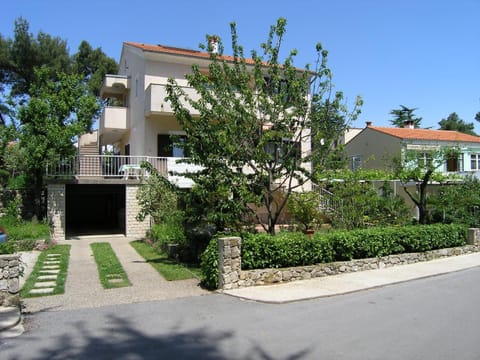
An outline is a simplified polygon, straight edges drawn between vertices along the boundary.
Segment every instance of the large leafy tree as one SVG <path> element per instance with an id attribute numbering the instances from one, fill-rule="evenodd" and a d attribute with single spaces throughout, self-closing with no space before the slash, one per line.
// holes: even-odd
<path id="1" fill-rule="evenodd" d="M 474 123 L 467 123 L 463 120 L 459 118 L 458 114 L 453 111 L 446 119 L 442 119 L 439 123 L 441 130 L 452 130 L 476 136 L 476 134 L 474 131 Z"/>
<path id="2" fill-rule="evenodd" d="M 399 109 L 394 109 L 389 113 L 394 117 L 390 121 L 391 124 L 397 127 L 404 128 L 406 122 L 412 122 L 415 128 L 419 128 L 421 124 L 422 117 L 419 117 L 414 114 L 415 111 L 419 109 L 415 108 L 409 108 L 401 104 Z"/>
<path id="3" fill-rule="evenodd" d="M 331 85 L 331 73 L 327 66 L 327 51 L 317 44 L 318 59 L 314 70 L 307 66 L 305 71 L 301 71 L 293 65 L 297 52 L 293 49 L 281 63 L 283 37 L 286 31 L 286 20 L 281 18 L 271 28 L 267 41 L 261 45 L 262 52 L 252 51 L 250 60 L 245 57 L 243 47 L 239 45 L 235 23 L 231 24 L 233 57 L 222 56 L 223 47 L 219 38 L 219 53 L 212 51 L 207 73 L 197 65 L 193 65 L 191 74 L 187 75 L 188 84 L 200 95 L 198 100 L 188 96 L 184 89 L 171 78 L 167 88 L 168 94 L 178 120 L 186 133 L 186 140 L 179 145 L 183 146 L 190 157 L 188 161 L 203 166 L 203 171 L 187 175 L 202 189 L 210 189 L 207 193 L 196 188 L 196 194 L 202 194 L 203 210 L 211 214 L 224 214 L 229 211 L 231 216 L 221 216 L 216 225 L 221 228 L 231 225 L 223 220 L 233 217 L 239 220 L 246 210 L 270 233 L 274 233 L 276 225 L 291 193 L 305 185 L 311 176 L 310 160 L 314 157 L 311 150 L 311 130 L 318 127 L 313 123 L 322 116 L 310 116 L 310 112 L 328 105 L 338 107 L 338 111 L 344 111 L 342 93 L 333 93 Z M 260 217 L 259 206 L 266 213 L 265 218 Z M 309 151 L 302 151 L 299 146 L 304 143 Z M 199 116 L 191 114 L 192 107 Z"/>
<path id="4" fill-rule="evenodd" d="M 48 69 L 43 68 L 36 71 L 37 81 L 31 86 L 29 102 L 20 107 L 18 115 L 22 126 L 20 137 L 20 146 L 24 150 L 28 185 L 34 190 L 35 209 L 38 217 L 42 219 L 41 191 L 43 187 L 43 177 L 47 163 L 55 163 L 60 158 L 72 155 L 75 151 L 72 141 L 75 137 L 90 130 L 95 116 L 99 109 L 96 98 L 88 92 L 87 86 L 82 82 L 82 78 L 77 75 L 57 74 L 58 80 L 53 82 L 49 77 Z"/>
<path id="5" fill-rule="evenodd" d="M 18 153 L 25 156 L 23 163 L 28 164 L 26 174 L 27 184 L 34 189 L 37 205 L 43 176 L 45 161 L 55 154 L 65 154 L 72 150 L 75 137 L 85 131 L 89 131 L 98 114 L 98 110 L 101 103 L 98 97 L 101 86 L 101 80 L 105 73 L 116 73 L 117 66 L 114 60 L 106 56 L 100 48 L 94 49 L 85 40 L 81 43 L 77 52 L 71 56 L 66 41 L 40 31 L 37 35 L 30 33 L 27 20 L 20 18 L 15 21 L 13 38 L 5 38 L 0 35 L 0 135 L 0 169 L 5 163 L 5 150 L 11 140 L 20 140 Z M 0 185 L 6 185 L 5 178 L 2 182 L 0 170 Z M 41 214 L 41 209 L 37 208 L 37 213 Z M 93 116 L 88 121 L 87 116 Z"/>

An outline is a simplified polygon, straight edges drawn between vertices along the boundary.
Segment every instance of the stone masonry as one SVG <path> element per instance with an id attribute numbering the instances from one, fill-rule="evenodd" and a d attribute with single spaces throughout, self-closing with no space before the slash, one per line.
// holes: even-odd
<path id="1" fill-rule="evenodd" d="M 19 301 L 19 295 L 20 287 L 19 283 L 20 271 L 20 255 L 0 255 L 0 306 L 14 306 L 18 305 Z"/>
<path id="2" fill-rule="evenodd" d="M 48 219 L 51 229 L 52 239 L 57 240 L 61 240 L 65 239 L 65 197 L 66 189 L 65 184 L 49 184 L 48 187 L 47 204 Z"/>
<path id="3" fill-rule="evenodd" d="M 446 257 L 467 254 L 480 251 L 480 229 L 468 229 L 467 245 L 453 248 L 435 250 L 419 253 L 411 253 L 392 255 L 378 258 L 358 259 L 354 260 L 287 268 L 275 268 L 248 270 L 241 270 L 241 238 L 237 237 L 222 238 L 218 239 L 219 253 L 219 288 L 227 290 L 234 288 L 280 283 L 346 273 L 383 268 L 426 261 Z"/>
<path id="4" fill-rule="evenodd" d="M 143 238 L 150 227 L 150 218 L 148 215 L 142 223 L 136 219 L 137 214 L 139 213 L 140 209 L 136 196 L 140 185 L 134 184 L 136 185 L 127 185 L 126 188 L 126 236 L 134 238 Z"/>

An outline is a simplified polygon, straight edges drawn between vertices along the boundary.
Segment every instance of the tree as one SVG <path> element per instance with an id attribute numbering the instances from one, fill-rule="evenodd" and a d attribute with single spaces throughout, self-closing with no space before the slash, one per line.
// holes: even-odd
<path id="1" fill-rule="evenodd" d="M 400 180 L 404 190 L 413 203 L 417 206 L 419 213 L 419 224 L 427 224 L 431 220 L 427 202 L 428 200 L 428 185 L 432 180 L 441 181 L 445 178 L 443 175 L 436 173 L 437 169 L 444 164 L 447 159 L 458 157 L 458 151 L 453 148 L 447 148 L 434 151 L 420 152 L 412 150 L 405 151 L 403 159 L 394 159 L 394 170 L 396 175 Z M 412 191 L 409 187 L 410 182 L 415 183 L 415 191 Z"/>
<path id="2" fill-rule="evenodd" d="M 35 72 L 36 81 L 29 91 L 31 95 L 29 102 L 20 107 L 18 115 L 22 125 L 20 137 L 20 147 L 24 150 L 26 166 L 27 183 L 34 192 L 35 207 L 38 218 L 42 218 L 41 192 L 43 187 L 43 177 L 47 163 L 56 163 L 59 159 L 74 155 L 76 150 L 73 144 L 73 138 L 91 130 L 92 122 L 99 110 L 99 106 L 95 97 L 90 94 L 81 77 L 76 75 L 57 74 L 58 81 L 49 80 L 49 69 L 43 68 Z"/>
<path id="3" fill-rule="evenodd" d="M 206 212 L 220 213 L 226 209 L 249 212 L 270 233 L 274 233 L 276 225 L 291 193 L 305 184 L 311 176 L 311 169 L 307 164 L 313 157 L 312 151 L 301 151 L 301 143 L 310 145 L 310 132 L 317 117 L 309 117 L 310 111 L 325 103 L 331 95 L 334 99 L 330 103 L 343 106 L 343 94 L 332 92 L 331 73 L 326 64 L 328 52 L 317 45 L 318 59 L 314 71 L 308 66 L 302 72 L 293 65 L 297 50 L 291 51 L 282 64 L 280 58 L 287 20 L 280 18 L 271 28 L 267 41 L 261 45 L 262 54 L 252 51 L 250 60 L 245 58 L 243 46 L 239 46 L 235 23 L 231 24 L 233 57 L 222 56 L 223 46 L 217 36 L 219 53 L 214 52 L 212 45 L 203 46 L 210 51 L 210 62 L 207 75 L 198 65 L 192 66 L 192 73 L 187 76 L 188 83 L 201 97 L 197 100 L 193 99 L 171 78 L 167 87 L 168 96 L 180 124 L 186 133 L 186 140 L 180 144 L 190 156 L 188 162 L 201 165 L 205 170 L 187 175 L 200 186 L 222 194 L 223 201 L 213 204 L 213 208 L 203 208 Z M 262 207 L 266 213 L 266 220 L 262 219 L 252 204 Z M 193 108 L 199 115 L 193 116 L 188 108 Z M 230 190 L 226 195 L 223 190 L 225 183 Z"/>
<path id="4" fill-rule="evenodd" d="M 422 118 L 414 115 L 414 112 L 419 108 L 409 108 L 403 105 L 400 105 L 400 108 L 391 110 L 390 114 L 393 115 L 393 119 L 389 120 L 391 124 L 397 127 L 404 128 L 406 122 L 412 122 L 415 128 L 419 128 L 421 123 Z"/>
<path id="5" fill-rule="evenodd" d="M 476 136 L 476 133 L 474 131 L 474 123 L 467 123 L 460 119 L 458 115 L 453 111 L 446 119 L 442 119 L 439 123 L 440 127 L 440 130 L 449 130 L 458 131 L 463 133 L 472 135 Z"/>

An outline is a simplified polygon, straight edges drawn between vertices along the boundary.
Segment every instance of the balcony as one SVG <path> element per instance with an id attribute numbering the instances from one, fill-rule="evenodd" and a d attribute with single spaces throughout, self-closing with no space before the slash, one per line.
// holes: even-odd
<path id="1" fill-rule="evenodd" d="M 104 143 L 109 144 L 114 143 L 118 141 L 128 132 L 127 125 L 127 107 L 112 106 L 108 106 L 103 109 L 99 124 L 99 133 L 102 137 Z"/>
<path id="2" fill-rule="evenodd" d="M 170 103 L 165 99 L 167 96 L 166 85 L 158 84 L 150 84 L 146 90 L 145 95 L 145 115 L 146 117 L 154 115 L 172 115 L 174 112 L 172 107 Z M 189 98 L 195 101 L 199 100 L 200 98 L 199 94 L 193 89 L 189 87 L 183 87 L 183 89 Z M 193 109 L 190 105 L 186 104 L 187 109 L 189 110 L 192 115 L 197 115 L 199 114 L 197 110 Z"/>
<path id="3" fill-rule="evenodd" d="M 105 181 L 110 179 L 115 180 L 140 180 L 151 175 L 140 165 L 145 161 L 151 164 L 161 175 L 166 177 L 180 188 L 190 188 L 194 183 L 190 180 L 181 175 L 187 172 L 194 172 L 199 171 L 201 167 L 180 162 L 182 158 L 153 157 L 143 156 L 101 155 L 80 155 L 69 158 L 62 159 L 54 164 L 47 164 L 46 177 L 50 179 L 70 180 L 75 179 L 80 180 L 84 179 Z"/>
<path id="4" fill-rule="evenodd" d="M 114 75 L 109 74 L 105 75 L 101 91 L 101 95 L 102 99 L 111 97 L 116 98 L 127 93 L 130 88 L 130 80 L 128 77 L 120 75 Z"/>

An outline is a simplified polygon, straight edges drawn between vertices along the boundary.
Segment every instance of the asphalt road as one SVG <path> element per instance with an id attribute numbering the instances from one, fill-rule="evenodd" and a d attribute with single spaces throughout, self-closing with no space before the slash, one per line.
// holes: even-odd
<path id="1" fill-rule="evenodd" d="M 480 267 L 468 270 L 346 295 L 278 305 L 249 302 L 218 294 L 172 300 L 87 309 L 37 313 L 26 318 L 26 333 L 17 338 L 0 340 L 0 359 L 9 359 L 383 359 L 480 359 Z"/>

